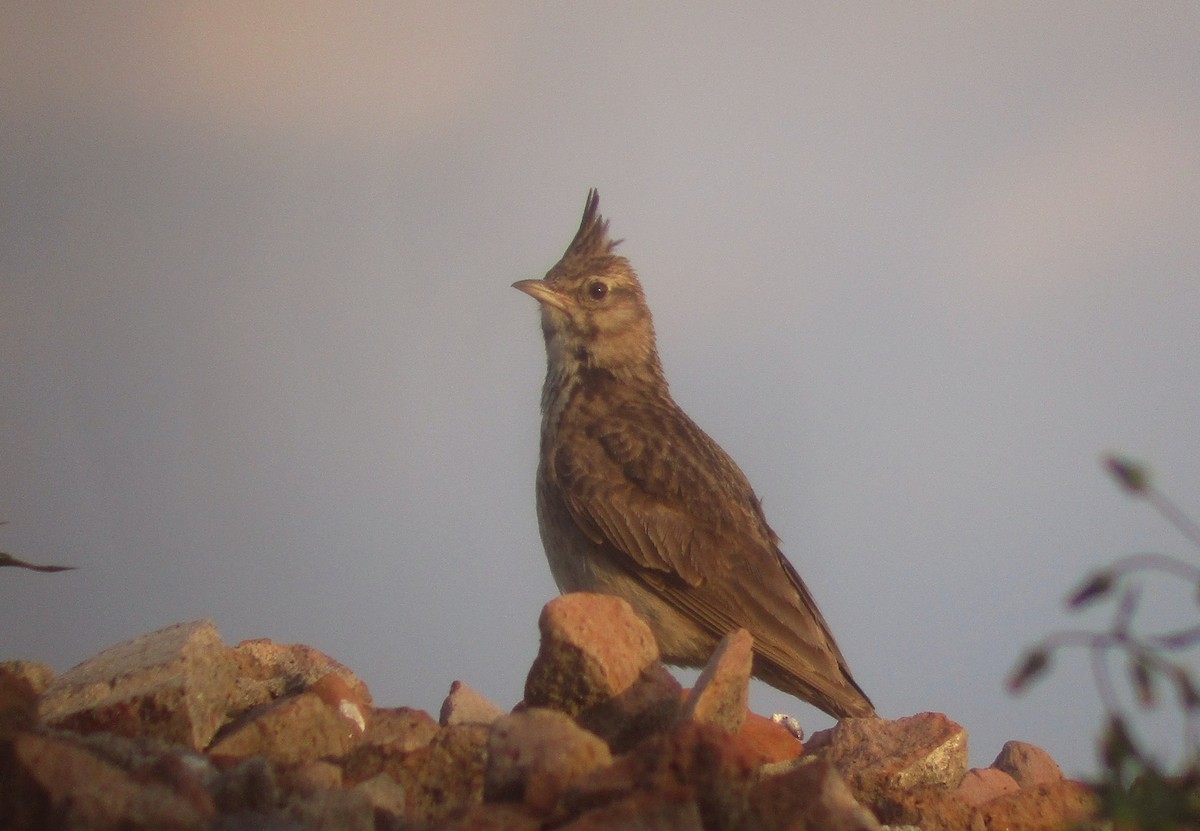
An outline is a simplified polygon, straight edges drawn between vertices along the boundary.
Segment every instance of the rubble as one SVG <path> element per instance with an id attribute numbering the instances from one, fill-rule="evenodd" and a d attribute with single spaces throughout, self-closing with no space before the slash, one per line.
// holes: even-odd
<path id="1" fill-rule="evenodd" d="M 55 678 L 39 698 L 39 716 L 45 724 L 82 733 L 101 731 L 127 736 L 154 735 L 196 749 L 205 748 L 221 725 L 230 702 L 236 677 L 233 653 L 224 646 L 211 620 L 177 624 L 114 646 Z"/>
<path id="2" fill-rule="evenodd" d="M 0 828 L 28 831 L 35 829 L 387 829 L 708 829 L 712 831 L 868 831 L 891 828 L 1049 831 L 1092 821 L 1096 798 L 1085 785 L 1068 780 L 1045 752 L 1025 742 L 1008 742 L 989 768 L 967 770 L 967 731 L 940 712 L 898 719 L 846 719 L 803 744 L 789 729 L 746 709 L 753 640 L 745 630 L 729 634 L 686 694 L 661 664 L 652 635 L 623 600 L 574 593 L 548 603 L 541 616 L 542 647 L 528 674 L 524 699 L 509 712 L 455 680 L 437 718 L 408 707 L 375 707 L 367 687 L 349 669 L 311 647 L 258 640 L 227 647 L 210 621 L 183 622 L 118 644 L 62 674 L 23 660 L 0 664 Z"/>

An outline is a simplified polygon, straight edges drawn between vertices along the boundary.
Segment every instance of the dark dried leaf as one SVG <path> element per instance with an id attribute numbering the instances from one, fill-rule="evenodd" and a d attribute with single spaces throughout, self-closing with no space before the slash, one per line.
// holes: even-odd
<path id="1" fill-rule="evenodd" d="M 1115 584 L 1115 576 L 1109 571 L 1103 571 L 1095 574 L 1077 588 L 1068 598 L 1068 606 L 1073 609 L 1080 608 L 1109 593 Z"/>
<path id="2" fill-rule="evenodd" d="M 1144 656 L 1134 654 L 1131 658 L 1130 671 L 1131 681 L 1135 690 L 1139 704 L 1148 709 L 1155 708 L 1157 701 L 1157 697 L 1154 682 L 1154 674 L 1151 666 Z"/>
<path id="3" fill-rule="evenodd" d="M 1123 489 L 1132 494 L 1144 494 L 1149 488 L 1149 474 L 1145 467 L 1140 464 L 1129 459 L 1113 455 L 1105 458 L 1104 463 L 1107 470 L 1116 479 Z"/>
<path id="4" fill-rule="evenodd" d="M 1189 673 L 1183 667 L 1177 667 L 1174 674 L 1174 679 L 1180 699 L 1180 705 L 1186 713 L 1200 709 L 1200 695 Z"/>
<path id="5" fill-rule="evenodd" d="M 1007 686 L 1010 692 L 1015 693 L 1020 692 L 1039 676 L 1045 672 L 1049 665 L 1049 653 L 1043 646 L 1028 651 L 1022 661 L 1010 676 Z"/>

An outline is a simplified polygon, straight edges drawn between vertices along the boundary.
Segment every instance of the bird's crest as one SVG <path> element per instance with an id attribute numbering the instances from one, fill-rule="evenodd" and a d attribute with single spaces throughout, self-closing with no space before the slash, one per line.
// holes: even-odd
<path id="1" fill-rule="evenodd" d="M 608 236 L 608 221 L 599 214 L 599 192 L 594 188 L 589 191 L 582 219 L 578 231 L 563 256 L 563 261 L 610 255 L 621 240 L 610 240 Z"/>

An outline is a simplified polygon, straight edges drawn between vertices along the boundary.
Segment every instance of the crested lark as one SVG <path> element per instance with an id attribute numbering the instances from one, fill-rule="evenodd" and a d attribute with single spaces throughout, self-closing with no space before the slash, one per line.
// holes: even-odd
<path id="1" fill-rule="evenodd" d="M 703 666 L 722 636 L 744 627 L 754 636 L 754 675 L 836 717 L 875 715 L 874 706 L 855 681 L 809 590 L 783 554 L 747 479 L 734 461 L 673 402 L 658 358 L 652 320 L 638 279 L 628 260 L 614 253 L 594 190 L 590 192 L 579 229 L 560 261 L 540 280 L 521 280 L 513 286 L 538 300 L 549 365 L 542 394 L 541 450 L 536 482 L 536 503 L 541 536 L 554 579 L 562 591 L 591 591 L 624 597 L 652 628 L 666 662 L 683 666 Z"/>

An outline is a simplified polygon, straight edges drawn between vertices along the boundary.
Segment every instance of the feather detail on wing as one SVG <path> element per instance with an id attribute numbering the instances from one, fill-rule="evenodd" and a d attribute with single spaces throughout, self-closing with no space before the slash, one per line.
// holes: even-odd
<path id="1" fill-rule="evenodd" d="M 607 421 L 574 426 L 583 433 L 580 441 L 563 441 L 555 448 L 552 470 L 575 522 L 593 541 L 629 558 L 629 570 L 717 638 L 756 621 L 755 647 L 762 660 L 778 667 L 777 673 L 811 680 L 805 684 L 810 699 L 836 700 L 850 677 L 843 658 L 807 587 L 780 551 L 748 481 L 732 460 L 674 405 L 655 408 L 644 401 L 631 401 L 609 413 Z"/>
<path id="2" fill-rule="evenodd" d="M 676 408 L 664 408 L 664 413 L 646 412 L 647 404 L 630 402 L 626 407 L 641 410 L 600 423 L 583 425 L 581 441 L 562 441 L 554 450 L 552 472 L 576 523 L 593 541 L 610 545 L 631 558 L 639 567 L 677 574 L 687 585 L 698 586 L 714 574 L 705 574 L 716 564 L 719 569 L 745 545 L 773 541 L 773 534 L 762 519 L 752 490 L 737 466 Z"/>

